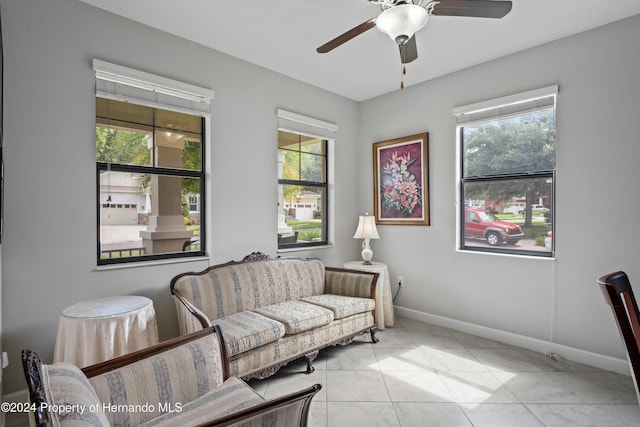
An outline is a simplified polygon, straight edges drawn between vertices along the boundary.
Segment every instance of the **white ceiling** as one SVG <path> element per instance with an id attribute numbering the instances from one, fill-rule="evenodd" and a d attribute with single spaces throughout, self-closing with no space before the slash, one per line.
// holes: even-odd
<path id="1" fill-rule="evenodd" d="M 374 28 L 326 54 L 316 54 L 316 48 L 353 27 L 379 14 L 379 7 L 365 0 L 248 0 L 235 1 L 189 0 L 79 0 L 162 30 L 291 77 L 359 101 L 399 89 L 401 69 L 398 48 L 392 40 Z M 407 66 L 405 87 L 509 54 L 628 17 L 640 13 L 640 0 L 513 0 L 512 12 L 500 19 L 432 16 L 426 26 L 416 34 L 419 58 Z"/>

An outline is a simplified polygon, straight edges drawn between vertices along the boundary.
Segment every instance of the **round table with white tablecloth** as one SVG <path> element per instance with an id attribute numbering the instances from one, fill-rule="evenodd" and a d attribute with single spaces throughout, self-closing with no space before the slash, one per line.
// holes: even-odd
<path id="1" fill-rule="evenodd" d="M 379 279 L 377 285 L 377 290 L 375 298 L 376 306 L 376 317 L 375 321 L 379 329 L 382 330 L 387 326 L 394 326 L 394 315 L 389 272 L 386 264 L 378 262 L 371 262 L 371 264 L 365 264 L 361 261 L 351 261 L 344 264 L 344 268 L 379 273 Z"/>
<path id="2" fill-rule="evenodd" d="M 68 307 L 62 311 L 60 316 L 54 354 L 54 362 L 70 362 L 79 367 L 84 367 L 144 348 L 158 343 L 157 321 L 152 301 L 148 298 L 140 296 L 115 296 L 80 302 Z"/>

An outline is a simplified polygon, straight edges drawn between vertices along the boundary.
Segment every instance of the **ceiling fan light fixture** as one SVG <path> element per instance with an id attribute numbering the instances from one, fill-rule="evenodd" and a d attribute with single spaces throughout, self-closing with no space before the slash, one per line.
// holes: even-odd
<path id="1" fill-rule="evenodd" d="M 425 8 L 414 4 L 402 4 L 387 9 L 380 14 L 376 21 L 376 25 L 379 30 L 387 35 L 399 45 L 403 45 L 419 30 L 425 26 L 428 20 L 429 13 Z"/>

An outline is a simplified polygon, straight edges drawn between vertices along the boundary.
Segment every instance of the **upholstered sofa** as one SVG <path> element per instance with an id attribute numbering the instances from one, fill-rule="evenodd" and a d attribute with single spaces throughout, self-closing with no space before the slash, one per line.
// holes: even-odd
<path id="1" fill-rule="evenodd" d="M 244 378 L 266 378 L 291 361 L 303 357 L 307 359 L 307 374 L 313 371 L 312 363 L 322 348 L 338 344 L 349 344 L 357 334 L 369 332 L 373 343 L 379 341 L 375 336 L 377 329 L 374 319 L 376 285 L 379 274 L 339 268 L 327 267 L 319 259 L 273 258 L 261 253 L 252 253 L 239 262 L 234 261 L 210 267 L 203 271 L 184 273 L 173 278 L 170 285 L 176 304 L 180 333 L 187 334 L 212 325 L 220 325 L 224 337 L 228 358 L 230 375 Z"/>
<path id="2" fill-rule="evenodd" d="M 25 350 L 21 353 L 29 392 L 31 424 L 37 426 L 93 427 L 108 426 L 265 426 L 306 426 L 311 398 L 321 389 L 318 384 L 292 394 L 266 401 L 243 381 L 235 377 L 226 377 L 224 346 L 220 341 L 219 329 L 212 327 L 183 337 L 179 337 L 139 351 L 81 369 L 69 363 L 43 364 L 35 351 Z"/>

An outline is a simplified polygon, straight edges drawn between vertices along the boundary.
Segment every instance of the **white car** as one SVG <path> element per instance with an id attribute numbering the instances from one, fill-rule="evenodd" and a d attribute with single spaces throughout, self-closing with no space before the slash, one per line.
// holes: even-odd
<path id="1" fill-rule="evenodd" d="M 523 213 L 525 208 L 525 204 L 523 203 L 515 203 L 510 206 L 506 208 L 503 209 L 503 213 L 521 214 Z"/>

